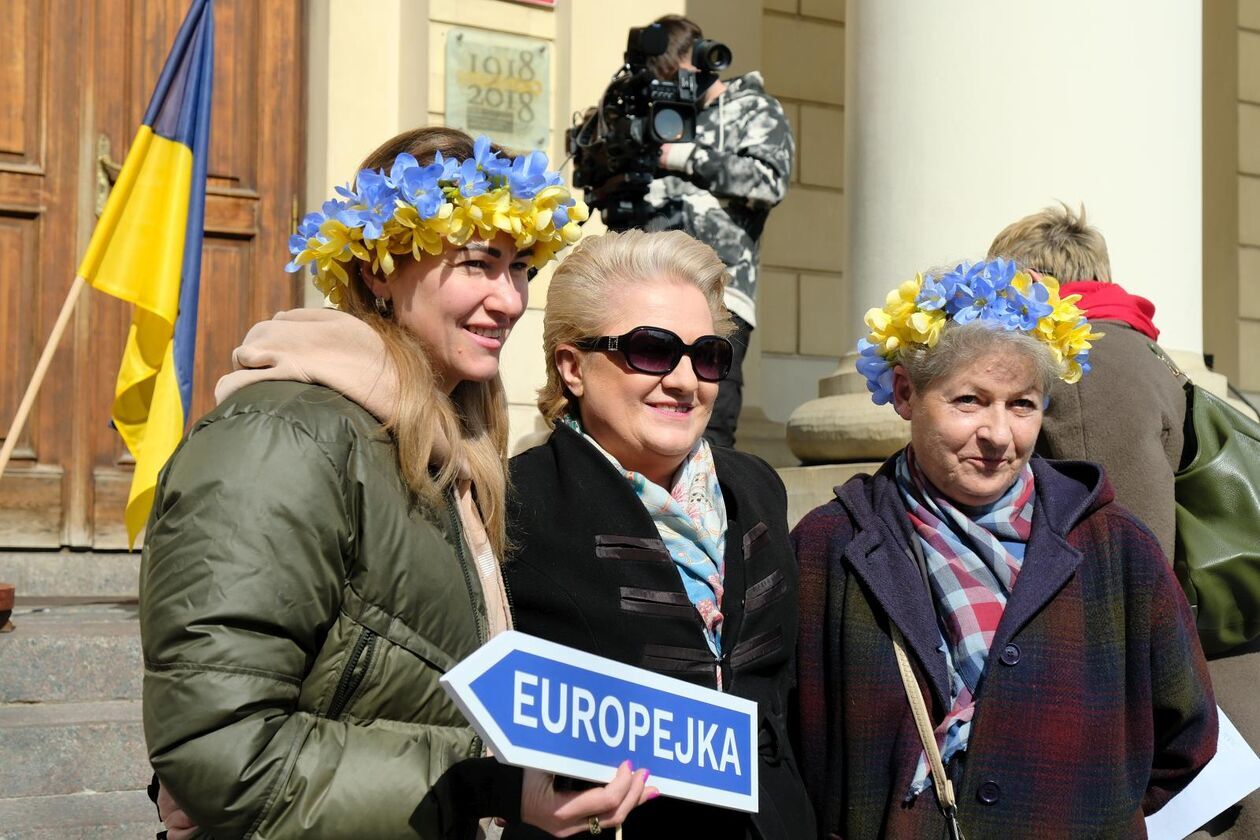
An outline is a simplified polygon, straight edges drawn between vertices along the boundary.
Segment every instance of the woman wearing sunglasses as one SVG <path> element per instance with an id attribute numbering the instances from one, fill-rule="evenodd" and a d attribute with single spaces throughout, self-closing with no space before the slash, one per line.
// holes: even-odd
<path id="1" fill-rule="evenodd" d="M 625 822 L 627 837 L 801 838 L 814 836 L 813 816 L 786 736 L 785 711 L 793 679 L 796 573 L 786 531 L 786 494 L 777 473 L 756 457 L 709 445 L 702 437 L 722 378 L 729 372 L 731 322 L 721 299 L 726 270 L 712 249 L 682 232 L 629 232 L 587 238 L 559 265 L 550 283 L 543 330 L 548 379 L 539 396 L 539 408 L 555 429 L 547 442 L 511 459 L 507 527 L 514 558 L 504 568 L 518 629 L 615 660 L 757 701 L 760 713 L 760 813 L 750 815 L 663 797 L 640 805 Z"/>

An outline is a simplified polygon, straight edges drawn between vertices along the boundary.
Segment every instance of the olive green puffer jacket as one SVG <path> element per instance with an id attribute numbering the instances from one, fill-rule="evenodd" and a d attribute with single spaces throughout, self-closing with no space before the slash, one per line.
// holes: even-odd
<path id="1" fill-rule="evenodd" d="M 471 837 L 477 817 L 519 815 L 520 773 L 479 758 L 482 745 L 438 683 L 439 676 L 482 643 L 487 633 L 484 600 L 474 569 L 466 560 L 455 508 L 419 511 L 410 501 L 397 467 L 394 444 L 371 415 L 333 390 L 294 382 L 264 382 L 241 390 L 197 423 L 160 478 L 141 565 L 141 623 L 144 659 L 144 725 L 151 761 L 163 783 L 204 831 L 215 838 Z"/>

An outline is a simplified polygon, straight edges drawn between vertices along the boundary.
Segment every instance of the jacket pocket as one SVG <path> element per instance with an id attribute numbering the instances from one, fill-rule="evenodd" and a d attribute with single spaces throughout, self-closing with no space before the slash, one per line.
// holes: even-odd
<path id="1" fill-rule="evenodd" d="M 787 589 L 785 577 L 781 571 L 776 569 L 768 576 L 752 586 L 747 590 L 745 598 L 745 607 L 746 613 L 752 613 L 782 597 Z"/>
<path id="2" fill-rule="evenodd" d="M 778 652 L 783 648 L 783 634 L 781 628 L 777 628 L 741 641 L 735 647 L 730 656 L 730 664 L 732 669 L 740 669 L 755 661 Z"/>
<path id="3" fill-rule="evenodd" d="M 662 540 L 613 535 L 595 535 L 595 552 L 597 558 L 602 558 L 656 563 L 669 560 L 669 554 Z"/>
<path id="4" fill-rule="evenodd" d="M 764 546 L 769 540 L 769 528 L 762 522 L 758 522 L 743 535 L 743 554 L 745 559 L 750 558 L 752 554 Z"/>
<path id="5" fill-rule="evenodd" d="M 619 608 L 626 612 L 673 617 L 689 618 L 694 614 L 698 614 L 688 597 L 682 593 L 621 586 Z"/>
<path id="6" fill-rule="evenodd" d="M 376 646 L 377 634 L 363 626 L 348 658 L 329 706 L 327 715 L 330 719 L 337 720 L 349 705 L 362 683 L 371 666 Z"/>
<path id="7" fill-rule="evenodd" d="M 694 678 L 699 677 L 710 683 L 714 680 L 716 659 L 708 649 L 678 647 L 674 646 L 649 644 L 644 647 L 641 667 L 669 676 L 687 675 Z"/>

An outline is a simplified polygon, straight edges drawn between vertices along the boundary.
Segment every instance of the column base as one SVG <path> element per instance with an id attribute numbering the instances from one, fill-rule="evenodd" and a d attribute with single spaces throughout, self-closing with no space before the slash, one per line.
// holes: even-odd
<path id="1" fill-rule="evenodd" d="M 852 462 L 880 462 L 909 443 L 909 426 L 889 405 L 879 406 L 872 402 L 863 377 L 854 368 L 856 353 L 849 353 L 841 359 L 836 371 L 819 382 L 820 397 L 798 407 L 789 418 L 787 426 L 787 443 L 793 453 L 805 464 L 822 464 Z"/>
<path id="2" fill-rule="evenodd" d="M 1211 370 L 1206 367 L 1202 354 L 1189 351 L 1167 350 L 1168 354 L 1189 378 L 1197 385 L 1226 401 L 1245 415 L 1258 420 L 1256 413 L 1245 403 L 1237 399 L 1229 393 L 1227 376 Z"/>
<path id="3" fill-rule="evenodd" d="M 799 462 L 788 445 L 785 424 L 770 419 L 759 405 L 743 406 L 740 414 L 736 430 L 736 450 L 758 456 L 774 467 L 796 467 Z"/>

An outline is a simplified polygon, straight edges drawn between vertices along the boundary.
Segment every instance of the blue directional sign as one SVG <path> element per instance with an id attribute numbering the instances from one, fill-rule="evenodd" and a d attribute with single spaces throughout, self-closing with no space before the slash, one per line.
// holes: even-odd
<path id="1" fill-rule="evenodd" d="M 499 758 L 508 763 L 597 782 L 608 782 L 625 759 L 651 771 L 650 783 L 666 795 L 751 812 L 758 810 L 757 703 L 583 652 L 512 630 L 492 639 L 441 678 L 441 684 Z"/>

